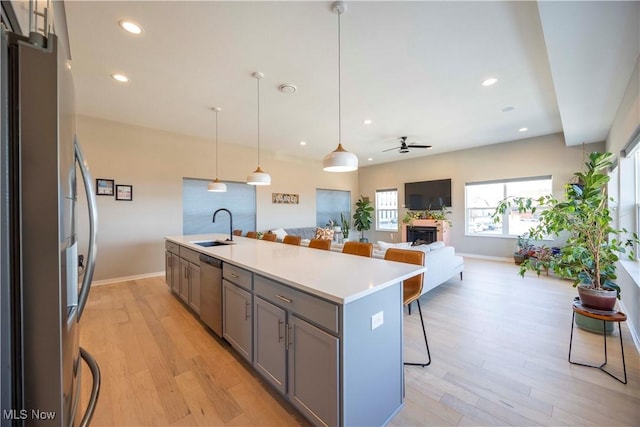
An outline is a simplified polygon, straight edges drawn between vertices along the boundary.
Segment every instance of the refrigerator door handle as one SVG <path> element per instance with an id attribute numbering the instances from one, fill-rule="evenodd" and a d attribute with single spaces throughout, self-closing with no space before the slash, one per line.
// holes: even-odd
<path id="1" fill-rule="evenodd" d="M 84 158 L 76 137 L 74 144 L 75 157 L 80 169 L 86 194 L 89 218 L 89 241 L 86 268 L 83 279 L 81 289 L 79 295 L 77 320 L 80 320 L 87 301 L 94 272 L 97 247 L 96 245 L 97 227 L 97 210 L 96 197 L 93 191 L 93 183 L 88 166 Z"/>
<path id="2" fill-rule="evenodd" d="M 99 366 L 93 358 L 87 351 L 80 347 L 80 354 L 91 370 L 93 380 L 90 398 L 86 411 L 81 420 L 79 427 L 87 427 L 89 426 L 96 407 L 101 383 L 101 378 Z"/>

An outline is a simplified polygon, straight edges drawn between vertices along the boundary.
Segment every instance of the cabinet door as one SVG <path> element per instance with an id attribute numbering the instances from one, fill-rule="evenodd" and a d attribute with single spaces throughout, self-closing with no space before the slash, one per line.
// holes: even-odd
<path id="1" fill-rule="evenodd" d="M 200 312 L 200 266 L 189 262 L 189 305 L 198 315 Z"/>
<path id="2" fill-rule="evenodd" d="M 184 302 L 188 304 L 189 300 L 189 262 L 179 257 L 180 269 L 180 278 L 179 283 L 180 281 L 179 290 L 180 288 L 179 294 L 181 298 Z"/>
<path id="3" fill-rule="evenodd" d="M 251 306 L 251 294 L 226 280 L 223 280 L 223 337 L 244 357 L 251 363 L 252 361 L 252 329 Z"/>
<path id="4" fill-rule="evenodd" d="M 172 256 L 171 252 L 167 251 L 165 251 L 165 281 L 169 288 L 172 288 L 172 278 L 173 280 L 172 271 Z"/>
<path id="5" fill-rule="evenodd" d="M 288 394 L 290 400 L 297 408 L 319 424 L 332 425 L 337 425 L 339 418 L 339 404 L 340 394 L 338 377 L 339 355 L 339 343 L 337 338 L 319 329 L 294 315 L 290 315 L 288 322 L 289 334 L 288 353 L 288 385 L 289 389 Z"/>
<path id="6" fill-rule="evenodd" d="M 286 321 L 286 312 L 280 308 L 256 296 L 254 302 L 254 368 L 260 373 L 278 390 L 285 395 L 286 392 L 286 343 L 285 339 Z"/>

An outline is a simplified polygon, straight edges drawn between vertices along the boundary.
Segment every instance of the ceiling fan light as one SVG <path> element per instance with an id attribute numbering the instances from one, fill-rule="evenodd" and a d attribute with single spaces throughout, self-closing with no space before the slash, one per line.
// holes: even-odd
<path id="1" fill-rule="evenodd" d="M 346 151 L 340 143 L 336 149 L 324 157 L 323 162 L 323 170 L 329 172 L 348 172 L 358 170 L 358 157 L 353 153 Z"/>
<path id="2" fill-rule="evenodd" d="M 209 192 L 226 192 L 227 190 L 227 186 L 217 178 L 214 178 L 216 179 L 212 181 L 208 184 L 208 188 L 207 188 Z"/>
<path id="3" fill-rule="evenodd" d="M 271 185 L 271 179 L 270 175 L 266 173 L 262 170 L 260 166 L 258 166 L 255 171 L 247 176 L 247 184 L 252 185 L 260 186 L 265 185 Z"/>

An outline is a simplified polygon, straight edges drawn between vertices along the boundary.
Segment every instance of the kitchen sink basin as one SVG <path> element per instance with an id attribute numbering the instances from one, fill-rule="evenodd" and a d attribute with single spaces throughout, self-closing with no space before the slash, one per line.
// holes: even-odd
<path id="1" fill-rule="evenodd" d="M 228 245 L 232 243 L 230 242 L 216 241 L 204 241 L 200 242 L 191 242 L 191 243 L 204 247 L 212 247 L 217 246 Z"/>

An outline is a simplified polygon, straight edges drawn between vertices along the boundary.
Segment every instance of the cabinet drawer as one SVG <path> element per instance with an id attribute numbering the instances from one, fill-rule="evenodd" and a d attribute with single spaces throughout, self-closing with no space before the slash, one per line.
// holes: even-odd
<path id="1" fill-rule="evenodd" d="M 181 246 L 180 249 L 180 257 L 194 264 L 199 265 L 199 253 L 193 250 Z"/>
<path id="2" fill-rule="evenodd" d="M 165 249 L 170 252 L 174 254 L 179 255 L 179 245 L 173 242 L 167 241 L 165 241 Z"/>
<path id="3" fill-rule="evenodd" d="M 256 274 L 254 284 L 254 293 L 259 296 L 285 309 L 311 321 L 337 334 L 339 333 L 338 316 L 338 306 L 332 303 L 266 278 Z"/>
<path id="4" fill-rule="evenodd" d="M 223 277 L 229 281 L 250 291 L 252 290 L 252 272 L 243 269 L 227 263 L 223 263 Z"/>

